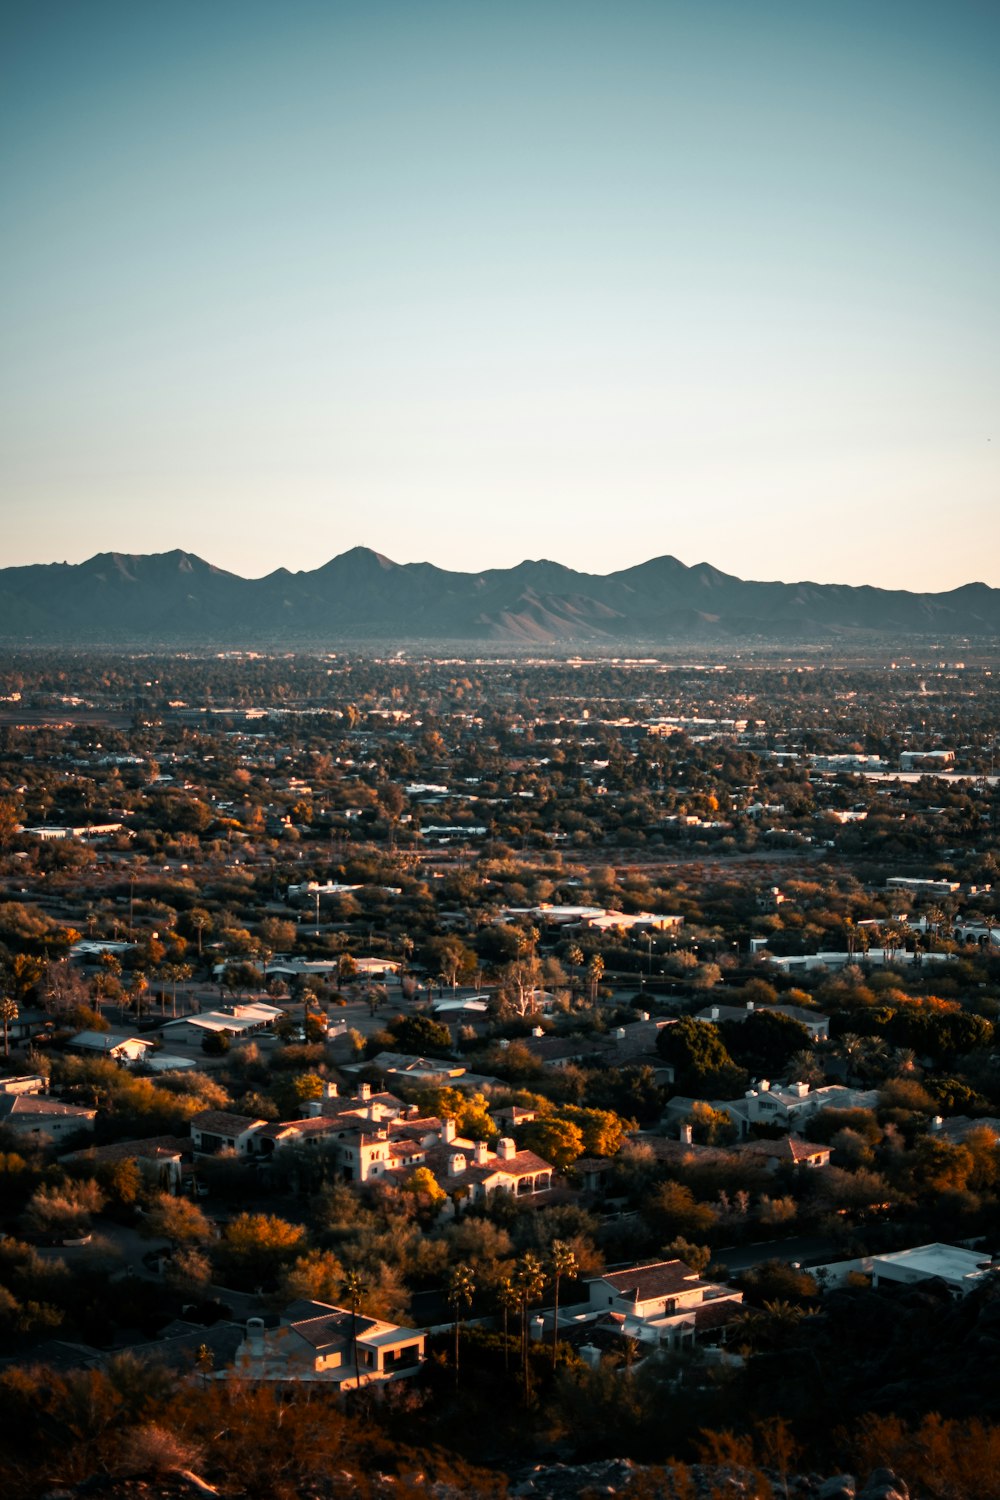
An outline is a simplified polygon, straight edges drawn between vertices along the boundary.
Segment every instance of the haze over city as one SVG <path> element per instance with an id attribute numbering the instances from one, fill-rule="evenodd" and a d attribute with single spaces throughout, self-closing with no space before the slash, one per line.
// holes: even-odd
<path id="1" fill-rule="evenodd" d="M 566 4 L 475 6 L 444 3 L 135 5 L 10 5 L 4 19 L 0 183 L 5 209 L 1 465 L 7 565 L 183 547 L 245 575 L 311 567 L 360 542 L 395 557 L 472 570 L 542 556 L 601 573 L 667 552 L 751 578 L 802 578 L 929 590 L 1000 580 L 997 514 L 998 278 L 996 8 L 982 5 Z"/>

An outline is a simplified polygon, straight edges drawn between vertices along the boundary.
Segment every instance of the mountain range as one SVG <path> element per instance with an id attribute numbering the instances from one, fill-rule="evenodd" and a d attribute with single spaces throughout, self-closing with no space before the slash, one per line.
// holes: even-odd
<path id="1" fill-rule="evenodd" d="M 759 641 L 788 644 L 957 637 L 985 640 L 1000 638 L 1000 591 L 977 582 L 937 594 L 841 585 L 744 581 L 704 563 L 689 567 L 668 555 L 607 575 L 582 573 L 552 561 L 525 561 L 515 567 L 472 573 L 452 572 L 427 563 L 400 564 L 360 546 L 311 571 L 278 570 L 260 579 L 245 579 L 181 550 L 151 555 L 99 554 L 80 564 L 54 563 L 0 569 L 0 642 L 46 646 L 128 646 L 333 647 L 339 643 L 454 642 L 519 646 L 665 646 L 676 643 Z"/>

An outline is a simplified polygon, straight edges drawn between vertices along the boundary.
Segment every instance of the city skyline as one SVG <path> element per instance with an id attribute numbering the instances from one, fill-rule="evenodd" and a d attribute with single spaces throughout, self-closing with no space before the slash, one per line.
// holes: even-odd
<path id="1" fill-rule="evenodd" d="M 247 577 L 311 568 L 355 545 L 467 572 L 543 557 L 601 575 L 665 553 L 744 577 L 943 591 L 974 580 L 1000 586 L 996 413 L 1000 319 L 996 54 L 1000 19 L 991 7 L 844 3 L 831 12 L 767 4 L 537 5 L 246 3 L 183 8 L 99 1 L 8 9 L 0 116 L 5 283 L 0 293 L 4 566 L 181 548 Z"/>

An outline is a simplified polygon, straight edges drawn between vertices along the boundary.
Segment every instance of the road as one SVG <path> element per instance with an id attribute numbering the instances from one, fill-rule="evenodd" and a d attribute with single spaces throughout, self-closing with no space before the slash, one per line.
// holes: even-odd
<path id="1" fill-rule="evenodd" d="M 712 1260 L 726 1266 L 730 1272 L 736 1273 L 769 1260 L 777 1260 L 790 1263 L 796 1262 L 806 1267 L 811 1264 L 821 1264 L 836 1259 L 840 1253 L 836 1244 L 832 1239 L 821 1236 L 799 1236 L 793 1238 L 777 1239 L 740 1246 L 728 1247 L 713 1252 Z"/>

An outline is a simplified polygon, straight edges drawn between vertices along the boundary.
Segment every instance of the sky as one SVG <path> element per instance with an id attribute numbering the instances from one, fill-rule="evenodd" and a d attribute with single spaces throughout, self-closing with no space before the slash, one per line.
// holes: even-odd
<path id="1" fill-rule="evenodd" d="M 471 570 L 545 556 L 599 574 L 668 553 L 743 576 L 942 590 L 977 579 L 1000 587 L 1000 6 L 968 0 L 216 0 L 6 0 L 0 18 L 0 565 L 84 559 L 99 551 L 158 552 L 180 547 L 246 576 L 311 568 L 360 543 L 396 559 Z"/>

